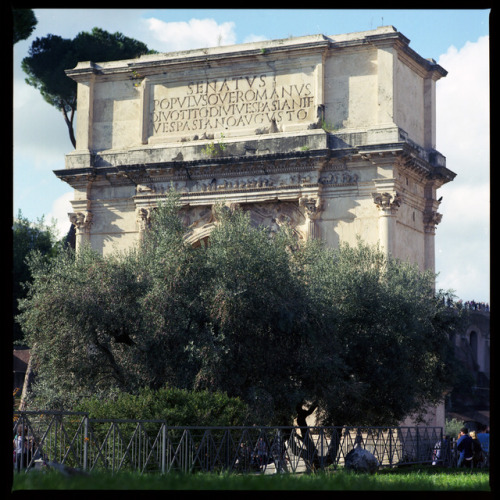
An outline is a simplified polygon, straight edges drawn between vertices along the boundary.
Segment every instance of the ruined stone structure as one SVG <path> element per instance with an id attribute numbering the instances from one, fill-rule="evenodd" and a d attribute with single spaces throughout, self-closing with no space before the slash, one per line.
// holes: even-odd
<path id="1" fill-rule="evenodd" d="M 290 221 L 301 238 L 320 237 L 333 246 L 341 241 L 354 242 L 358 233 L 369 243 L 379 242 L 391 255 L 417 262 L 422 269 L 434 269 L 434 231 L 440 219 L 436 190 L 454 177 L 435 147 L 435 82 L 447 72 L 432 60 L 423 59 L 409 47 L 409 40 L 390 26 L 371 31 L 335 36 L 320 35 L 147 56 L 132 60 L 107 62 L 82 62 L 66 73 L 78 82 L 77 149 L 66 156 L 66 169 L 54 173 L 75 189 L 71 219 L 76 229 L 77 245 L 86 240 L 103 254 L 134 244 L 147 224 L 149 213 L 171 186 L 180 191 L 191 243 L 208 237 L 212 224 L 211 208 L 216 201 L 239 204 L 250 211 L 255 221 L 270 224 Z"/>
<path id="2" fill-rule="evenodd" d="M 70 218 L 76 229 L 76 248 L 86 240 L 103 255 L 135 244 L 147 226 L 151 211 L 172 187 L 181 193 L 182 215 L 189 232 L 186 239 L 193 245 L 205 243 L 214 225 L 212 206 L 218 202 L 236 204 L 249 211 L 255 224 L 277 225 L 289 221 L 300 238 L 321 238 L 333 247 L 342 242 L 355 243 L 358 234 L 368 243 L 379 243 L 388 254 L 417 263 L 421 269 L 434 269 L 434 234 L 441 217 L 436 190 L 455 177 L 436 148 L 435 84 L 447 72 L 432 59 L 424 59 L 409 47 L 409 40 L 390 25 L 370 31 L 332 36 L 317 35 L 205 49 L 142 56 L 138 59 L 108 62 L 82 62 L 66 73 L 78 83 L 76 149 L 66 156 L 66 168 L 54 173 L 75 189 Z"/>

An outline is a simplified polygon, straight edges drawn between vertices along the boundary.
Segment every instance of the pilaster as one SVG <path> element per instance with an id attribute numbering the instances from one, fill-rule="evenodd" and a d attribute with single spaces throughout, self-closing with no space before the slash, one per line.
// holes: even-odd
<path id="1" fill-rule="evenodd" d="M 70 201 L 74 212 L 68 213 L 70 221 L 75 227 L 76 233 L 75 250 L 78 251 L 84 243 L 91 243 L 91 229 L 93 218 L 93 214 L 91 210 L 91 196 L 92 186 L 95 179 L 95 175 L 91 173 L 85 173 L 83 174 L 77 174 L 73 175 L 68 179 L 68 183 L 74 188 L 74 200 Z"/>
<path id="2" fill-rule="evenodd" d="M 150 209 L 139 207 L 136 211 L 136 220 L 138 224 L 139 228 L 139 240 L 142 241 L 144 237 L 144 233 L 146 232 L 150 225 L 151 215 L 151 211 Z"/>
<path id="3" fill-rule="evenodd" d="M 84 212 L 68 213 L 70 221 L 75 227 L 76 231 L 76 236 L 75 249 L 78 253 L 83 244 L 90 243 L 90 230 L 92 223 L 93 216 L 91 211 Z"/>
<path id="4" fill-rule="evenodd" d="M 303 196 L 299 200 L 299 206 L 303 208 L 306 216 L 307 224 L 307 235 L 308 239 L 319 239 L 321 235 L 320 234 L 320 230 L 316 222 L 316 221 L 320 216 L 323 209 L 323 205 L 320 199 L 316 197 Z"/>
<path id="5" fill-rule="evenodd" d="M 76 151 L 87 151 L 92 150 L 92 138 L 93 122 L 95 77 L 96 73 L 95 63 L 89 61 L 78 63 L 75 69 L 68 71 L 68 75 L 77 81 L 77 108 L 75 137 L 76 141 Z"/>
<path id="6" fill-rule="evenodd" d="M 397 193 L 391 194 L 387 192 L 382 193 L 372 193 L 373 200 L 379 210 L 379 241 L 382 249 L 387 257 L 394 255 L 396 227 L 396 213 L 402 201 L 400 195 Z"/>
<path id="7" fill-rule="evenodd" d="M 442 218 L 442 215 L 436 211 L 431 211 L 424 214 L 424 262 L 425 270 L 430 270 L 435 273 L 435 232 L 437 224 L 439 224 Z"/>

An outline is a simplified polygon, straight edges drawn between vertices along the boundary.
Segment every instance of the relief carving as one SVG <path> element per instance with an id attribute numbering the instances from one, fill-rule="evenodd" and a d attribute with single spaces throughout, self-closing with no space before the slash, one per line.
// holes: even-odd
<path id="1" fill-rule="evenodd" d="M 251 223 L 254 227 L 268 227 L 271 233 L 277 232 L 282 225 L 289 224 L 297 238 L 302 239 L 306 236 L 301 227 L 305 222 L 304 215 L 300 212 L 297 202 L 272 202 L 270 203 L 240 204 L 238 203 L 229 204 L 226 209 L 233 210 L 239 208 L 249 212 Z M 196 207 L 187 206 L 182 209 L 181 213 L 187 220 L 192 221 L 188 227 L 188 232 L 185 237 L 185 241 L 192 244 L 209 236 L 214 227 L 217 222 L 212 206 Z"/>
<path id="2" fill-rule="evenodd" d="M 373 200 L 376 205 L 380 210 L 392 213 L 395 213 L 400 206 L 402 201 L 401 197 L 397 192 L 393 195 L 389 193 L 385 192 L 383 193 L 372 193 Z"/>
<path id="3" fill-rule="evenodd" d="M 442 218 L 442 214 L 441 214 L 436 211 L 432 211 L 424 214 L 424 225 L 427 229 L 434 230 L 435 230 L 436 226 L 441 222 Z"/>
<path id="4" fill-rule="evenodd" d="M 358 179 L 358 175 L 348 170 L 341 170 L 343 171 L 333 172 L 328 175 L 320 177 L 318 181 L 320 184 L 329 185 L 338 185 L 355 184 Z"/>
<path id="5" fill-rule="evenodd" d="M 305 197 L 300 198 L 299 203 L 300 206 L 303 207 L 309 219 L 314 219 L 318 218 L 322 210 L 322 202 L 318 198 L 305 196 Z"/>
<path id="6" fill-rule="evenodd" d="M 231 169 L 227 172 L 211 172 L 212 178 L 209 177 L 203 180 L 180 180 L 166 182 L 162 180 L 158 181 L 156 185 L 147 186 L 143 184 L 138 184 L 137 195 L 163 195 L 170 189 L 186 193 L 201 193 L 231 191 L 238 191 L 262 189 L 273 189 L 290 186 L 302 186 L 317 183 L 316 179 L 312 174 L 280 173 L 274 175 L 250 176 L 252 175 L 236 177 Z"/>
<path id="7" fill-rule="evenodd" d="M 80 232 L 89 230 L 92 223 L 93 214 L 89 211 L 86 212 L 68 213 L 70 221 L 76 228 Z"/>

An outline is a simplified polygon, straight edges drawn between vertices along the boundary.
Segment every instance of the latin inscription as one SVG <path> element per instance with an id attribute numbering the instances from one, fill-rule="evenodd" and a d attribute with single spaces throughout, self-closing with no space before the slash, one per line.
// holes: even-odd
<path id="1" fill-rule="evenodd" d="M 184 87 L 168 89 L 162 87 L 154 94 L 152 114 L 152 135 L 187 133 L 199 133 L 236 128 L 264 128 L 274 125 L 278 127 L 284 123 L 291 122 L 299 123 L 315 121 L 313 86 L 312 82 L 302 80 L 296 83 L 278 83 L 276 77 L 265 74 L 190 82 Z"/>

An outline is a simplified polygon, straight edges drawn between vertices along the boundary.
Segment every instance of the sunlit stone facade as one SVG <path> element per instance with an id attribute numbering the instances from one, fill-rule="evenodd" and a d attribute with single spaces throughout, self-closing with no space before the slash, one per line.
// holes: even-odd
<path id="1" fill-rule="evenodd" d="M 342 242 L 355 243 L 358 234 L 368 243 L 379 243 L 388 254 L 417 263 L 421 269 L 434 269 L 434 233 L 440 219 L 437 189 L 454 178 L 442 154 L 436 150 L 436 81 L 447 74 L 433 59 L 424 59 L 409 47 L 409 40 L 390 25 L 370 31 L 332 36 L 318 35 L 145 56 L 138 59 L 108 62 L 82 62 L 66 73 L 78 83 L 76 149 L 66 156 L 66 168 L 54 173 L 75 189 L 70 219 L 75 226 L 77 247 L 86 241 L 103 255 L 135 244 L 147 226 L 150 213 L 171 187 L 180 192 L 183 219 L 188 230 L 187 240 L 195 245 L 206 240 L 215 224 L 211 208 L 218 202 L 236 204 L 249 211 L 255 224 L 278 225 L 289 221 L 299 238 L 321 238 L 333 247 Z"/>

